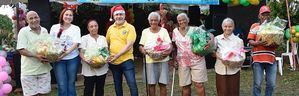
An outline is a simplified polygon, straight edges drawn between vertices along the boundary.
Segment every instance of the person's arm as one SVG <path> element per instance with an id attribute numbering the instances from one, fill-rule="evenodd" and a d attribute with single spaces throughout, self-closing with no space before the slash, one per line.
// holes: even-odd
<path id="1" fill-rule="evenodd" d="M 111 62 L 117 59 L 121 56 L 128 51 L 133 47 L 134 41 L 127 41 L 127 44 L 122 48 L 120 52 L 116 54 L 111 56 L 112 59 L 108 60 Z"/>
<path id="2" fill-rule="evenodd" d="M 267 43 L 264 41 L 257 41 L 250 39 L 249 39 L 248 43 L 253 46 L 265 45 Z"/>
<path id="3" fill-rule="evenodd" d="M 140 52 L 144 55 L 146 55 L 147 54 L 145 50 L 143 45 L 140 44 L 139 49 Z"/>
<path id="4" fill-rule="evenodd" d="M 110 56 L 109 62 L 111 62 L 117 59 L 121 56 L 123 55 L 132 48 L 133 48 L 133 45 L 136 39 L 136 32 L 134 27 L 131 28 L 133 29 L 129 31 L 127 39 L 126 44 L 120 51 L 120 52 L 116 54 L 112 54 L 112 56 Z M 109 45 L 109 40 L 108 43 Z"/>
<path id="5" fill-rule="evenodd" d="M 42 62 L 48 62 L 48 60 L 43 56 L 38 54 L 34 54 L 23 48 L 18 50 L 20 54 L 24 56 L 36 58 Z"/>

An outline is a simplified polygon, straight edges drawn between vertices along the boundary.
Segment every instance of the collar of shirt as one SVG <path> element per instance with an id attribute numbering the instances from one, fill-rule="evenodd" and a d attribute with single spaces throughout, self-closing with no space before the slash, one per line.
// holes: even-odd
<path id="1" fill-rule="evenodd" d="M 233 40 L 234 36 L 233 32 L 230 36 L 226 37 L 225 38 L 223 33 L 221 36 L 221 40 Z"/>
<path id="2" fill-rule="evenodd" d="M 119 28 L 127 26 L 128 22 L 127 24 L 127 21 L 125 21 L 124 24 L 123 24 L 119 26 L 114 23 L 112 26 L 116 28 Z"/>

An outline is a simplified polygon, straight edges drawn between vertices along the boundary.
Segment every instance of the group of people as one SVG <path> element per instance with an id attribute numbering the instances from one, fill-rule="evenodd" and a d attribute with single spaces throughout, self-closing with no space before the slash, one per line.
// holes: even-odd
<path id="1" fill-rule="evenodd" d="M 107 71 L 110 69 L 113 75 L 115 92 L 117 96 L 123 96 L 122 81 L 124 76 L 129 87 L 131 96 L 138 96 L 138 90 L 135 77 L 135 69 L 133 51 L 133 45 L 136 39 L 136 35 L 135 28 L 125 20 L 125 9 L 120 5 L 116 5 L 111 8 L 111 15 L 114 20 L 114 24 L 109 27 L 105 36 L 99 35 L 98 31 L 99 25 L 96 20 L 91 19 L 87 23 L 88 34 L 81 37 L 81 31 L 79 27 L 72 24 L 73 18 L 73 10 L 67 8 L 62 10 L 59 19 L 59 23 L 52 26 L 50 30 L 50 35 L 65 42 L 64 52 L 55 63 L 51 66 L 46 58 L 36 53 L 32 48 L 34 42 L 42 34 L 49 34 L 47 30 L 40 25 L 40 19 L 38 14 L 33 11 L 29 11 L 26 16 L 26 20 L 28 25 L 20 30 L 18 36 L 17 48 L 21 55 L 21 80 L 24 96 L 38 96 L 47 95 L 51 90 L 51 82 L 50 70 L 53 68 L 56 77 L 58 88 L 58 96 L 76 96 L 76 88 L 75 84 L 76 76 L 79 64 L 82 64 L 82 73 L 84 77 L 84 96 L 93 96 L 95 87 L 95 96 L 104 96 L 104 88 Z M 188 24 L 190 20 L 186 13 L 181 13 L 177 15 L 178 26 L 171 32 L 159 25 L 162 17 L 158 12 L 151 12 L 148 16 L 148 21 L 150 26 L 142 31 L 142 35 L 139 44 L 139 50 L 145 57 L 145 62 L 144 73 L 147 74 L 146 82 L 148 86 L 147 91 L 150 96 L 156 96 L 156 84 L 159 86 L 160 96 L 167 96 L 167 88 L 169 77 L 169 66 L 174 66 L 178 68 L 179 81 L 182 91 L 182 96 L 191 96 L 191 85 L 193 83 L 199 96 L 206 96 L 204 83 L 208 80 L 205 57 L 192 52 L 192 41 L 188 33 L 199 27 L 189 26 Z M 205 48 L 209 48 L 212 43 L 217 47 L 214 53 L 217 58 L 215 65 L 217 96 L 239 96 L 240 84 L 240 73 L 241 65 L 237 66 L 231 66 L 224 64 L 225 60 L 219 55 L 233 46 L 244 47 L 243 40 L 233 34 L 235 23 L 231 18 L 225 18 L 222 23 L 223 34 L 219 35 L 215 37 L 210 33 L 211 39 Z M 266 72 L 266 96 L 271 96 L 275 87 L 277 65 L 275 63 L 274 51 L 277 45 L 269 46 L 264 46 L 264 42 L 259 42 L 255 30 L 258 30 L 259 25 L 270 18 L 270 9 L 266 6 L 262 6 L 258 15 L 260 22 L 253 24 L 248 36 L 249 44 L 253 46 L 253 50 L 252 54 L 253 60 L 253 96 L 261 96 L 261 87 L 264 71 Z M 107 47 L 110 53 L 107 64 L 100 68 L 94 68 L 90 67 L 89 63 L 84 56 L 84 51 L 91 47 L 98 47 L 96 46 Z M 165 58 L 161 60 L 155 60 L 150 57 L 144 47 L 153 42 L 156 42 L 157 38 L 171 45 L 169 49 L 164 50 L 162 54 Z M 169 64 L 170 61 L 177 62 Z M 245 56 L 244 52 L 240 55 Z"/>

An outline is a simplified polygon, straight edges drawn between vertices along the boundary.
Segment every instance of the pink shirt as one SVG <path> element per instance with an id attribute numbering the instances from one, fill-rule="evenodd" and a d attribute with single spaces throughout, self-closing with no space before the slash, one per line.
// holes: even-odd
<path id="1" fill-rule="evenodd" d="M 185 36 L 184 36 L 179 32 L 178 28 L 176 28 L 173 30 L 172 41 L 175 42 L 177 49 L 177 56 L 176 58 L 179 64 L 179 66 L 184 66 L 184 67 L 193 65 L 194 64 L 198 64 L 203 62 L 200 61 L 204 60 L 204 57 L 202 57 L 193 53 L 191 49 L 192 45 L 192 41 L 190 37 L 187 34 L 191 32 L 194 28 L 199 28 L 197 27 L 189 27 L 189 29 Z"/>

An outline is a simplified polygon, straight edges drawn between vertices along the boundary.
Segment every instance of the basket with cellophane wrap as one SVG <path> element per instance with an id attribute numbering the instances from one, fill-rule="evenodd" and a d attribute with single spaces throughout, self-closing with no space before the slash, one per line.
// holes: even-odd
<path id="1" fill-rule="evenodd" d="M 94 47 L 90 48 L 86 48 L 88 49 L 84 50 L 84 57 L 87 62 L 88 60 L 89 65 L 94 68 L 99 68 L 103 67 L 106 63 L 107 65 L 107 60 L 109 56 L 109 52 L 107 47 L 100 48 Z"/>
<path id="2" fill-rule="evenodd" d="M 265 46 L 276 45 L 281 45 L 283 42 L 284 34 L 284 30 L 286 26 L 286 22 L 288 21 L 278 18 L 279 17 L 275 17 L 277 18 L 270 22 L 265 22 L 259 26 L 258 30 L 254 30 L 257 31 L 257 36 L 260 42 L 261 41 L 266 42 Z"/>
<path id="3" fill-rule="evenodd" d="M 155 41 L 145 45 L 144 48 L 146 52 L 150 58 L 157 61 L 165 59 L 168 56 L 163 55 L 163 52 L 169 50 L 171 46 L 171 44 L 172 43 L 168 42 L 163 41 L 159 36 L 156 41 L 155 39 Z"/>

